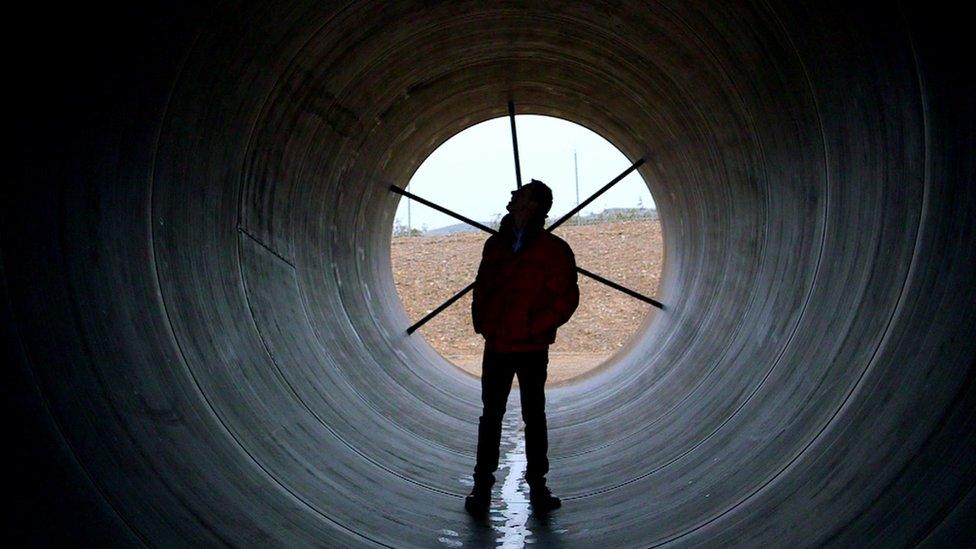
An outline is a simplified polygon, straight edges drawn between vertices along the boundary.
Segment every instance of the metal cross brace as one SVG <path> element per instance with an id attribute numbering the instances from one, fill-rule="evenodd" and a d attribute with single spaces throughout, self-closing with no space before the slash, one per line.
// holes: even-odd
<path id="1" fill-rule="evenodd" d="M 490 234 L 497 234 L 497 231 L 493 229 L 398 187 L 390 184 L 390 191 L 417 201 Z M 545 229 L 547 232 L 551 232 L 570 218 L 583 208 L 644 163 L 644 159 L 640 159 L 619 175 L 602 187 L 578 206 Z M 660 302 L 582 268 L 577 266 L 576 270 L 581 274 L 644 302 L 663 310 L 665 306 Z M 471 283 L 407 329 L 407 333 L 411 334 L 427 322 L 473 289 L 475 283 Z"/>
<path id="2" fill-rule="evenodd" d="M 546 229 L 549 233 L 576 214 L 613 186 L 639 167 L 644 163 L 645 159 L 641 158 L 624 171 Z M 389 190 L 412 199 L 488 233 L 497 235 L 497 231 L 398 187 L 391 185 Z M 593 273 L 577 266 L 576 271 L 608 286 L 663 310 L 664 306 L 660 302 Z M 516 127 L 514 102 L 510 100 L 507 104 L 512 138 L 516 180 L 517 188 L 521 188 L 522 184 L 518 144 Z M 411 334 L 427 322 L 474 288 L 473 282 L 467 286 L 425 316 L 419 321 L 407 329 L 407 333 Z"/>

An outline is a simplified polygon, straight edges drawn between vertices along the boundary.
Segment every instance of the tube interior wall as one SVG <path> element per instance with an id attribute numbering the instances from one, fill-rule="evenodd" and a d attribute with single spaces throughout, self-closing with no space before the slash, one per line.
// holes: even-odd
<path id="1" fill-rule="evenodd" d="M 83 535 L 152 544 L 432 546 L 449 529 L 466 545 L 490 542 L 494 534 L 464 516 L 480 409 L 479 382 L 454 369 L 415 335 L 394 289 L 389 253 L 396 194 L 435 147 L 466 127 L 504 114 L 511 99 L 522 113 L 562 117 L 601 133 L 641 168 L 659 209 L 667 250 L 660 299 L 665 305 L 604 371 L 548 393 L 551 486 L 565 504 L 534 536 L 537 542 L 575 546 L 723 543 L 749 545 L 912 544 L 971 535 L 973 471 L 974 218 L 972 103 L 930 25 L 911 9 L 841 12 L 813 5 L 741 2 L 701 6 L 685 3 L 356 2 L 344 6 L 297 2 L 208 9 L 186 7 L 127 14 L 129 25 L 66 55 L 44 81 L 54 106 L 32 130 L 2 221 L 4 346 L 33 446 L 20 452 L 64 476 L 41 489 L 87 511 L 63 522 Z M 86 85 L 70 101 L 55 87 L 71 75 Z M 59 510 L 41 502 L 27 511 Z"/>

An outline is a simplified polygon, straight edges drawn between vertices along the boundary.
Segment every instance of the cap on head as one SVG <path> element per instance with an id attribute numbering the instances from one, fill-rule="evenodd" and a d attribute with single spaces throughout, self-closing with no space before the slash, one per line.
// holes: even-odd
<path id="1" fill-rule="evenodd" d="M 539 204 L 539 213 L 544 217 L 549 211 L 552 205 L 553 199 L 553 195 L 551 190 L 544 182 L 534 179 L 522 186 L 531 192 L 531 199 Z"/>

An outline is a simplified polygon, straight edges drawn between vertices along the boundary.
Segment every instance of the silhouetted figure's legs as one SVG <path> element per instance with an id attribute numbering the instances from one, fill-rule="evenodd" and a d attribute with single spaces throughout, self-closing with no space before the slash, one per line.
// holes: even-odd
<path id="1" fill-rule="evenodd" d="M 486 506 L 495 480 L 494 473 L 498 468 L 502 421 L 514 376 L 518 374 L 523 419 L 525 426 L 526 458 L 527 462 L 525 478 L 529 485 L 532 498 L 545 510 L 558 506 L 558 499 L 551 496 L 546 486 L 546 475 L 549 469 L 547 456 L 548 444 L 544 391 L 547 374 L 548 352 L 544 351 L 508 353 L 485 352 L 482 368 L 482 389 L 483 413 L 479 421 L 479 434 L 476 466 L 474 475 L 475 488 L 468 504 L 480 509 Z"/>
<path id="2" fill-rule="evenodd" d="M 515 366 L 509 353 L 496 353 L 485 350 L 482 367 L 482 390 L 483 412 L 479 420 L 477 459 L 474 475 L 476 489 L 489 491 L 495 482 L 494 473 L 498 467 L 502 422 L 515 371 Z"/>
<path id="3" fill-rule="evenodd" d="M 544 393 L 548 361 L 548 351 L 513 353 L 496 353 L 485 350 L 482 368 L 482 389 L 483 413 L 479 421 L 479 435 L 474 479 L 475 487 L 465 504 L 469 511 L 480 513 L 486 511 L 490 502 L 491 489 L 495 481 L 494 473 L 498 468 L 502 421 L 514 376 L 518 374 L 523 419 L 525 423 L 526 457 L 527 463 L 525 478 L 530 488 L 530 500 L 537 511 L 545 512 L 560 506 L 560 500 L 551 494 L 546 485 L 546 475 L 549 469 L 549 463 L 547 457 L 548 443 Z"/>

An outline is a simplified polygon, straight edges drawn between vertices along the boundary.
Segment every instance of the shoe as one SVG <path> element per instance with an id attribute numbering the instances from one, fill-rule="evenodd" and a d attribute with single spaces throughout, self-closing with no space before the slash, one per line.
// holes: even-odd
<path id="1" fill-rule="evenodd" d="M 546 513 L 557 508 L 561 507 L 561 500 L 552 494 L 548 487 L 543 486 L 536 488 L 530 488 L 530 503 L 534 511 L 541 513 Z"/>
<path id="2" fill-rule="evenodd" d="M 484 488 L 476 485 L 470 494 L 465 499 L 465 508 L 467 512 L 473 515 L 484 515 L 489 510 L 491 499 L 491 492 L 490 488 Z"/>

